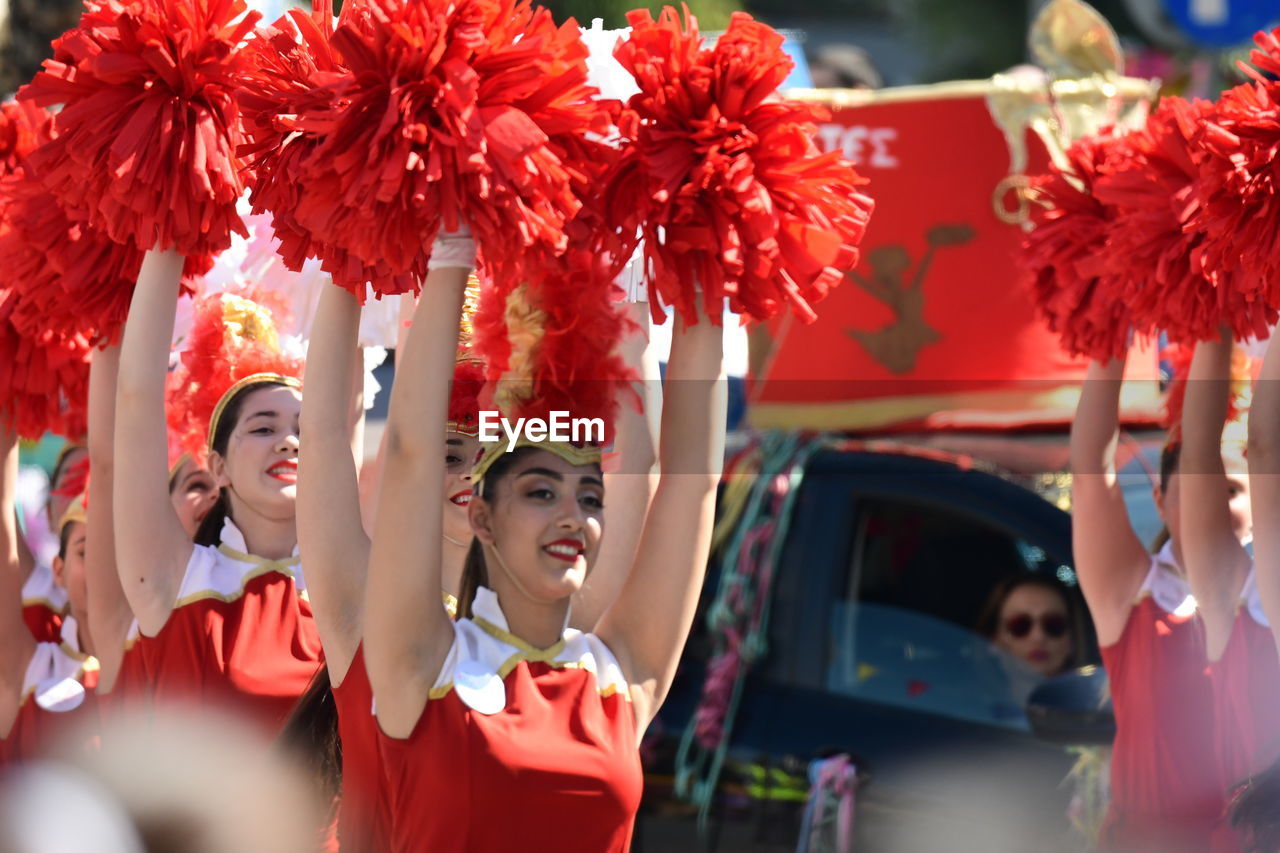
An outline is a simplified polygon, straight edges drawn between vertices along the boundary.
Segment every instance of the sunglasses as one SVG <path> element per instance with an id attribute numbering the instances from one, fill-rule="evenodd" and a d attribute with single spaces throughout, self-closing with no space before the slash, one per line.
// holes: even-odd
<path id="1" fill-rule="evenodd" d="M 1004 626 L 1008 634 L 1015 638 L 1021 639 L 1029 635 L 1038 620 L 1043 633 L 1048 637 L 1055 639 L 1063 637 L 1068 632 L 1069 626 L 1065 616 L 1058 614 L 1049 614 L 1036 618 L 1027 614 L 1020 614 L 1007 619 Z"/>

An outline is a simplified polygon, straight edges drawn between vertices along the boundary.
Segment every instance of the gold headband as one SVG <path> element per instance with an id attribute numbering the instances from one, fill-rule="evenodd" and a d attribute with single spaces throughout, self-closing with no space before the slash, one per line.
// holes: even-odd
<path id="1" fill-rule="evenodd" d="M 82 494 L 70 503 L 59 520 L 57 527 L 59 537 L 68 524 L 78 522 L 83 523 L 87 523 L 87 511 L 84 502 L 84 495 Z"/>
<path id="2" fill-rule="evenodd" d="M 277 384 L 297 389 L 302 389 L 302 383 L 296 378 L 277 373 L 264 372 L 252 374 L 239 380 L 226 390 L 219 400 L 210 419 L 207 440 L 207 447 L 211 451 L 220 420 L 229 401 L 241 390 L 255 384 Z"/>
<path id="3" fill-rule="evenodd" d="M 174 481 L 184 464 L 193 459 L 192 455 L 188 452 L 182 452 L 170 467 L 168 474 L 168 481 L 172 489 Z"/>
<path id="4" fill-rule="evenodd" d="M 534 447 L 553 453 L 570 464 L 576 466 L 602 463 L 602 448 L 594 444 L 576 445 L 568 442 L 554 441 L 534 441 L 521 434 L 511 452 L 523 447 Z M 471 477 L 473 486 L 479 483 L 489 469 L 507 450 L 507 442 L 503 440 L 484 443 L 481 453 L 472 468 Z"/>

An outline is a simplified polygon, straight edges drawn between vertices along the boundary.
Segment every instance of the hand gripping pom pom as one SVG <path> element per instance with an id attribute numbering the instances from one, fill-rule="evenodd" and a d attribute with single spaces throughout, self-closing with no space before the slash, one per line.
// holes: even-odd
<path id="1" fill-rule="evenodd" d="M 1201 270 L 1216 281 L 1218 316 L 1205 318 L 1208 325 L 1229 322 L 1237 339 L 1262 338 L 1277 319 L 1276 306 L 1280 306 L 1280 82 L 1246 67 L 1254 80 L 1223 93 L 1214 110 L 1207 114 L 1195 140 L 1199 156 L 1199 207 L 1186 226 L 1204 236 L 1194 258 Z M 1270 75 L 1280 72 L 1280 28 L 1270 33 L 1258 33 L 1251 62 Z M 1209 338 L 1217 331 L 1207 330 L 1197 337 Z"/>
<path id="2" fill-rule="evenodd" d="M 237 49 L 259 16 L 237 0 L 90 0 L 78 26 L 54 41 L 54 56 L 18 95 L 42 106 L 63 105 L 56 117 L 57 138 L 30 155 L 43 180 L 66 210 L 87 212 L 89 223 L 117 242 L 128 243 L 139 249 L 173 248 L 190 257 L 213 254 L 229 245 L 230 232 L 245 233 L 234 208 L 242 188 L 235 151 L 240 134 L 235 92 L 242 59 Z"/>
<path id="3" fill-rule="evenodd" d="M 816 318 L 812 307 L 852 269 L 874 203 L 858 190 L 865 182 L 837 151 L 819 155 L 814 140 L 823 109 L 779 100 L 775 92 L 792 68 L 777 32 L 739 12 L 712 49 L 703 49 L 694 18 L 686 12 L 687 29 L 682 28 L 676 11 L 667 6 L 655 22 L 644 9 L 628 13 L 632 34 L 614 50 L 616 58 L 635 78 L 641 92 L 631 98 L 619 126 L 627 145 L 610 181 L 611 213 L 627 229 L 642 228 L 647 262 L 651 268 L 650 301 L 656 323 L 665 320 L 663 305 L 674 304 L 687 322 L 696 322 L 699 285 L 705 314 L 719 323 L 723 298 L 728 297 L 731 309 L 759 320 L 771 317 L 788 304 L 806 323 Z"/>
<path id="4" fill-rule="evenodd" d="M 1113 211 L 1097 199 L 1094 189 L 1108 155 L 1123 142 L 1109 134 L 1077 140 L 1066 152 L 1067 168 L 1051 165 L 1049 173 L 1032 179 L 1034 229 L 1024 239 L 1019 262 L 1031 289 L 1032 300 L 1052 332 L 1059 334 L 1064 351 L 1104 361 L 1126 352 L 1133 318 L 1125 302 L 1117 297 L 1121 281 L 1109 274 L 1104 263 L 1108 253 L 1107 238 Z"/>

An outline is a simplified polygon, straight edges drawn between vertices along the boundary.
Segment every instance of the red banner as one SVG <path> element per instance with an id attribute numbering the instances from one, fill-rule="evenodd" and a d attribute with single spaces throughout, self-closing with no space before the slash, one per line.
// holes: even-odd
<path id="1" fill-rule="evenodd" d="M 833 430 L 880 430 L 888 428 L 988 429 L 1065 425 L 1072 417 L 1086 363 L 1067 356 L 1036 314 L 1014 266 L 1022 228 L 997 211 L 1017 205 L 1006 139 L 989 114 L 981 84 L 945 84 L 875 93 L 866 104 L 832 109 L 832 120 L 820 128 L 821 145 L 842 148 L 870 181 L 868 191 L 877 202 L 858 268 L 817 308 L 820 318 L 808 327 L 788 316 L 752 331 L 752 378 L 748 417 L 753 426 Z M 1128 423 L 1153 423 L 1159 412 L 1158 369 L 1153 348 L 1131 353 L 1124 409 Z M 1042 171 L 1048 158 L 1040 139 L 1028 133 L 1029 173 Z"/>

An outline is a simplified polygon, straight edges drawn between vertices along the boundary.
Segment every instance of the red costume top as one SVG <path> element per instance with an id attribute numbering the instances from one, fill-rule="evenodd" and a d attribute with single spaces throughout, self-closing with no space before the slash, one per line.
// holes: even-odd
<path id="1" fill-rule="evenodd" d="M 373 696 L 364 663 L 362 645 L 357 651 L 341 684 L 332 690 L 338 714 L 339 735 L 342 743 L 342 795 L 338 811 L 337 836 L 342 853 L 381 853 L 389 848 L 390 813 L 386 794 L 382 787 L 383 771 L 373 710 Z"/>
<path id="2" fill-rule="evenodd" d="M 1099 848 L 1112 851 L 1205 851 L 1225 803 L 1213 740 L 1213 701 L 1201 626 L 1195 618 L 1195 601 L 1173 557 L 1170 544 L 1155 556 L 1137 601 L 1131 609 L 1121 639 L 1100 651 L 1109 677 L 1117 728 L 1112 754 L 1111 777 L 1112 799 Z"/>
<path id="3" fill-rule="evenodd" d="M 56 583 L 52 569 L 38 563 L 22 587 L 22 601 L 24 621 L 38 643 L 61 643 L 61 626 L 69 608 L 67 592 Z"/>
<path id="4" fill-rule="evenodd" d="M 1258 595 L 1255 574 L 1251 571 L 1245 585 L 1231 636 L 1221 658 L 1211 667 L 1224 786 L 1229 788 L 1273 763 L 1280 754 L 1280 664 L 1275 641 Z"/>
<path id="5" fill-rule="evenodd" d="M 473 607 L 474 618 L 454 622 L 455 640 L 414 731 L 406 740 L 379 735 L 394 820 L 392 851 L 407 853 L 458 851 L 554 850 L 560 853 L 626 853 L 642 791 L 642 775 L 629 690 L 615 657 L 597 637 L 569 629 L 553 647 L 539 651 L 511 634 L 494 593 L 479 589 Z"/>
<path id="6" fill-rule="evenodd" d="M 125 649 L 117 679 L 113 689 L 110 694 L 102 694 L 98 697 L 104 722 L 108 724 L 118 721 L 123 724 L 133 723 L 150 715 L 151 675 L 146 659 L 146 648 L 155 641 L 141 636 L 138 624 L 135 619 L 131 625 L 125 643 Z"/>
<path id="7" fill-rule="evenodd" d="M 48 748 L 72 734 L 83 739 L 86 749 L 96 748 L 97 739 L 97 705 L 94 692 L 99 668 L 97 659 L 80 651 L 76 620 L 68 615 L 63 622 L 61 642 L 38 643 L 25 674 L 22 703 L 15 722 L 7 737 L 0 739 L 0 767 L 40 758 Z"/>
<path id="8" fill-rule="evenodd" d="M 163 628 L 148 644 L 144 658 L 152 679 L 152 703 L 157 707 L 178 704 L 220 705 L 258 721 L 275 734 L 324 661 L 296 550 L 294 556 L 281 560 L 268 560 L 247 554 L 243 536 L 228 518 L 218 547 L 195 545 L 174 608 Z"/>

